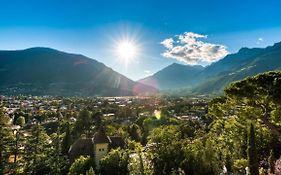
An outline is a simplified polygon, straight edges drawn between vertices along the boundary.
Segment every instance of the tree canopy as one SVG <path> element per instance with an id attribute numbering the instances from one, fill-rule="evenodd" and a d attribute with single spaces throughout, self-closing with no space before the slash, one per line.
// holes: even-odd
<path id="1" fill-rule="evenodd" d="M 273 134 L 281 141 L 281 133 L 280 129 L 281 123 L 280 109 L 281 101 L 281 72 L 267 72 L 251 77 L 245 79 L 234 83 L 225 89 L 225 94 L 228 103 L 235 106 L 237 110 L 243 111 L 241 110 L 247 111 L 247 115 L 252 119 L 256 119 L 259 122 L 261 122 L 268 127 Z"/>

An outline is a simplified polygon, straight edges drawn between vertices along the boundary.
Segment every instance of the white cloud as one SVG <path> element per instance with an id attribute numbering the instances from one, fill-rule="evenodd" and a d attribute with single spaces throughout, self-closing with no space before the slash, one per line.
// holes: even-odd
<path id="1" fill-rule="evenodd" d="M 198 39 L 206 39 L 208 35 L 203 35 L 190 32 L 185 32 L 184 34 L 178 35 L 177 35 L 173 38 L 169 38 L 162 41 L 161 43 L 166 49 L 164 53 L 162 53 L 163 56 L 169 58 L 173 58 L 186 63 L 189 64 L 209 64 L 213 62 L 217 61 L 227 55 L 228 53 L 226 46 L 210 43 L 204 42 Z"/>
<path id="2" fill-rule="evenodd" d="M 173 47 L 174 40 L 171 38 L 169 38 L 164 40 L 160 43 L 163 45 L 163 46 L 169 49 L 172 49 Z"/>

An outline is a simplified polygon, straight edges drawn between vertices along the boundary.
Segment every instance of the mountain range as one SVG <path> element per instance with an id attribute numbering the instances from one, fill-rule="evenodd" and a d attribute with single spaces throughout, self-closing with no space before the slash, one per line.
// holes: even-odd
<path id="1" fill-rule="evenodd" d="M 149 95 L 157 93 L 159 88 L 161 90 L 175 89 L 186 90 L 191 93 L 196 94 L 218 94 L 222 93 L 224 88 L 232 82 L 267 71 L 274 70 L 281 70 L 281 42 L 265 48 L 242 48 L 236 53 L 228 55 L 222 59 L 208 66 L 204 67 L 197 65 L 183 65 L 174 63 L 161 70 L 153 75 L 140 80 L 136 82 L 131 80 L 108 67 L 102 63 L 82 55 L 63 52 L 53 49 L 40 47 L 13 51 L 0 51 L 0 94 L 5 95 L 42 95 L 65 96 L 119 96 L 142 95 Z"/>
<path id="2" fill-rule="evenodd" d="M 0 51 L 0 94 L 5 95 L 17 95 L 21 94 L 28 95 L 42 95 L 65 96 L 118 96 L 141 95 L 145 95 L 157 92 L 157 89 L 129 79 L 101 63 L 93 59 L 77 54 L 71 54 L 48 48 L 37 47 L 24 50 L 10 51 Z"/>
<path id="3" fill-rule="evenodd" d="M 231 82 L 235 81 L 264 72 L 272 70 L 281 70 L 281 42 L 265 48 L 242 48 L 236 53 L 228 55 L 222 59 L 204 68 L 200 66 L 195 66 L 176 64 L 175 63 L 161 70 L 153 75 L 140 80 L 138 81 L 140 82 L 154 87 L 163 90 L 179 88 L 186 88 L 191 89 L 191 92 L 197 94 L 218 94 L 222 93 L 224 88 L 230 84 Z"/>

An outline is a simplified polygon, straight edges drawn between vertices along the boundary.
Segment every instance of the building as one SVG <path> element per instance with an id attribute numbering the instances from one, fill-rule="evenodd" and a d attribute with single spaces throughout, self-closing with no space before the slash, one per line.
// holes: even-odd
<path id="1" fill-rule="evenodd" d="M 69 157 L 70 163 L 74 163 L 75 159 L 80 157 L 81 155 L 94 157 L 96 166 L 99 170 L 100 162 L 101 158 L 105 156 L 109 151 L 110 149 L 114 149 L 119 147 L 121 148 L 125 148 L 126 146 L 124 139 L 118 136 L 107 136 L 102 126 L 94 135 L 92 138 L 89 138 L 79 139 L 70 147 L 69 152 Z"/>

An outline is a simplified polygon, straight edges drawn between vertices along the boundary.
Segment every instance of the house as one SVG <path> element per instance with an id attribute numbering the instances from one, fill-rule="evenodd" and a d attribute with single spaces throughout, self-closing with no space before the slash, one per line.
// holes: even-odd
<path id="1" fill-rule="evenodd" d="M 73 145 L 70 147 L 69 152 L 69 157 L 70 163 L 74 163 L 75 159 L 80 157 L 81 155 L 86 156 L 90 156 L 94 157 L 96 166 L 99 169 L 100 162 L 101 158 L 105 156 L 109 151 L 110 149 L 114 149 L 119 147 L 121 148 L 125 148 L 126 146 L 124 139 L 118 136 L 107 136 L 103 127 L 99 127 L 101 128 L 96 132 L 92 138 L 82 138 L 75 141 Z"/>

